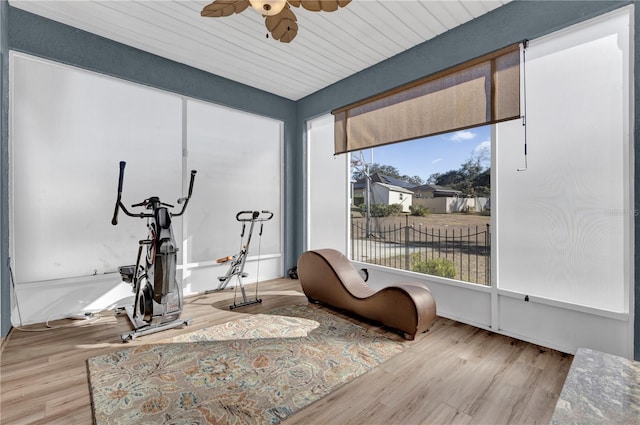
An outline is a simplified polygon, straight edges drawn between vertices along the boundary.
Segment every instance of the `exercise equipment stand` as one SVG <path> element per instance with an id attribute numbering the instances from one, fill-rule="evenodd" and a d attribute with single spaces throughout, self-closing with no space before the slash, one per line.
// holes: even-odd
<path id="1" fill-rule="evenodd" d="M 258 255 L 258 272 L 259 268 L 261 240 L 264 222 L 272 219 L 274 214 L 266 210 L 260 211 L 241 211 L 236 214 L 236 220 L 242 223 L 242 231 L 240 237 L 241 243 L 241 247 L 240 251 L 237 255 L 224 257 L 217 259 L 217 263 L 221 264 L 231 262 L 230 266 L 226 274 L 218 277 L 219 283 L 217 289 L 206 291 L 205 293 L 219 292 L 225 289 L 234 276 L 237 278 L 238 284 L 234 286 L 234 303 L 228 308 L 232 309 L 262 302 L 258 297 L 258 273 L 256 273 L 256 292 L 255 297 L 252 301 L 248 298 L 243 284 L 242 279 L 248 277 L 248 273 L 244 271 L 245 263 L 247 258 L 255 224 L 260 223 L 259 239 L 260 241 Z M 236 295 L 239 286 L 242 296 L 242 302 L 236 303 Z M 248 223 L 249 227 L 245 243 L 245 232 Z"/>
<path id="2" fill-rule="evenodd" d="M 127 314 L 134 329 L 121 335 L 121 341 L 126 342 L 137 337 L 189 324 L 192 319 L 182 319 L 183 300 L 182 283 L 176 276 L 178 247 L 172 229 L 172 218 L 182 216 L 186 209 L 192 194 L 196 171 L 192 170 L 187 197 L 180 198 L 177 202 L 183 205 L 179 212 L 171 212 L 175 206 L 161 201 L 158 196 L 151 196 L 138 203 L 130 206 L 133 208 L 143 208 L 143 212 L 130 212 L 122 201 L 122 190 L 126 163 L 121 160 L 118 184 L 118 191 L 112 224 L 117 226 L 119 209 L 123 211 L 127 216 L 147 219 L 148 238 L 139 241 L 136 264 L 118 267 L 123 281 L 131 284 L 135 295 L 133 305 L 116 308 L 116 315 Z"/>

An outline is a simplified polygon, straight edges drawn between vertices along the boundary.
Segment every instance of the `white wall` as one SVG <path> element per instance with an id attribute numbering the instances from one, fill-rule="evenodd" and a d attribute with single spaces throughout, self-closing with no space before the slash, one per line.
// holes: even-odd
<path id="1" fill-rule="evenodd" d="M 402 212 L 410 212 L 409 208 L 412 204 L 412 194 L 398 192 L 389 188 L 384 184 L 374 182 L 371 186 L 371 204 L 388 205 L 399 204 L 402 208 Z M 367 196 L 366 189 L 363 193 L 365 201 Z"/>
<path id="2" fill-rule="evenodd" d="M 442 214 L 449 213 L 450 211 L 449 209 L 450 203 L 446 197 L 440 197 L 436 198 L 418 198 L 414 200 L 414 204 L 417 205 L 423 206 L 429 209 L 431 213 Z"/>
<path id="3" fill-rule="evenodd" d="M 413 205 L 420 205 L 430 209 L 431 213 L 436 213 L 440 214 L 457 212 L 478 211 L 483 211 L 486 207 L 489 198 L 480 197 L 470 198 L 442 197 L 438 197 L 436 198 L 417 198 L 413 199 Z"/>
<path id="4" fill-rule="evenodd" d="M 628 336 L 629 316 L 579 307 L 566 303 L 559 303 L 533 297 L 526 301 L 518 294 L 503 291 L 499 292 L 492 288 L 457 281 L 358 262 L 354 262 L 355 268 L 366 268 L 369 273 L 368 285 L 375 289 L 380 289 L 395 284 L 410 282 L 422 284 L 430 290 L 436 301 L 437 315 L 564 352 L 573 353 L 580 347 L 586 347 L 627 357 L 629 348 Z M 494 310 L 498 313 L 498 317 L 493 317 Z"/>
<path id="5" fill-rule="evenodd" d="M 389 189 L 376 182 L 371 184 L 371 202 L 370 200 L 371 205 L 377 204 L 388 205 L 390 204 L 390 193 Z M 367 195 L 365 190 L 365 202 L 367 202 Z"/>
<path id="6" fill-rule="evenodd" d="M 368 285 L 374 289 L 378 290 L 391 285 L 410 282 L 422 284 L 430 290 L 436 302 L 437 312 L 439 316 L 466 323 L 485 329 L 491 329 L 491 289 L 485 286 L 466 283 L 452 280 L 403 270 L 357 262 L 352 262 L 357 269 L 366 268 L 369 273 Z"/>
<path id="7" fill-rule="evenodd" d="M 185 295 L 217 287 L 217 276 L 225 273 L 227 266 L 215 263 L 217 258 L 238 253 L 241 226 L 234 218 L 239 210 L 270 210 L 275 214 L 272 220 L 264 223 L 263 238 L 258 237 L 259 228 L 255 230 L 246 269 L 251 275 L 248 281 L 271 279 L 282 275 L 282 122 L 197 101 L 159 90 L 21 54 L 11 53 L 10 123 L 12 255 L 17 286 L 18 312 L 14 305 L 13 324 L 24 324 L 131 303 L 133 295 L 129 285 L 123 284 L 116 270 L 119 265 L 134 264 L 139 240 L 146 237 L 145 221 L 120 214 L 119 225 L 112 226 L 111 221 L 117 193 L 118 161 L 127 161 L 122 202 L 128 206 L 155 194 L 172 205 L 187 192 L 190 168 L 198 170 L 192 199 L 185 215 L 173 219 L 173 230 L 179 246 L 179 275 L 184 274 Z M 263 261 L 257 261 L 260 249 Z"/>
<path id="8" fill-rule="evenodd" d="M 400 204 L 402 207 L 402 212 L 409 212 L 411 208 L 409 208 L 412 204 L 412 195 L 410 194 L 404 193 L 388 190 L 388 199 L 389 197 L 388 203 L 389 205 L 396 204 Z"/>
<path id="9" fill-rule="evenodd" d="M 334 123 L 332 115 L 325 115 L 312 120 L 307 123 L 307 150 L 306 215 L 307 219 L 306 240 L 306 250 L 313 249 L 332 248 L 346 254 L 348 236 L 348 213 L 342 208 L 335 208 L 336 205 L 349 205 L 348 196 L 348 167 L 347 162 L 349 155 L 334 155 Z"/>

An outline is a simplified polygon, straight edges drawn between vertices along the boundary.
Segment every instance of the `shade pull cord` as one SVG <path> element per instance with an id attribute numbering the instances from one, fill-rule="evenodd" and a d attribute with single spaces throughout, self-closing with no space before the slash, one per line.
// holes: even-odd
<path id="1" fill-rule="evenodd" d="M 526 39 L 522 42 L 523 46 L 522 56 L 523 60 L 522 62 L 523 76 L 523 106 L 522 125 L 524 128 L 524 168 L 518 168 L 517 171 L 526 171 L 528 168 L 527 145 L 528 140 L 527 139 L 527 121 L 526 123 L 527 115 L 527 93 L 526 86 L 527 82 L 526 75 L 526 49 L 528 48 L 529 40 Z"/>

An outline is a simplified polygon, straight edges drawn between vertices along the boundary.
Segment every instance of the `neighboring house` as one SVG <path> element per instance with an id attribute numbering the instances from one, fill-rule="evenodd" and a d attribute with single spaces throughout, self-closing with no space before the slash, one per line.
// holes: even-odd
<path id="1" fill-rule="evenodd" d="M 387 205 L 398 204 L 402 205 L 402 212 L 409 212 L 413 197 L 414 192 L 410 189 L 413 184 L 400 179 L 376 172 L 371 175 L 371 186 L 372 196 L 371 203 Z M 356 181 L 353 185 L 353 190 L 354 202 L 358 204 L 357 198 L 366 203 L 366 177 Z"/>
<path id="2" fill-rule="evenodd" d="M 412 187 L 411 189 L 414 193 L 416 198 L 427 198 L 450 197 L 458 197 L 463 194 L 461 191 L 448 188 L 439 185 L 429 184 L 424 184 L 424 185 Z"/>
<path id="3" fill-rule="evenodd" d="M 426 184 L 412 188 L 415 194 L 414 204 L 423 207 L 428 208 L 431 213 L 440 214 L 445 214 L 464 211 L 467 207 L 466 203 L 467 199 L 462 197 L 462 192 L 457 190 L 434 184 Z"/>
<path id="4" fill-rule="evenodd" d="M 381 183 L 388 184 L 411 190 L 415 185 L 413 184 L 395 177 L 393 177 L 379 173 L 380 172 L 376 172 L 371 175 L 371 183 Z M 366 176 L 356 181 L 353 185 L 354 194 L 357 193 L 362 193 L 366 188 Z"/>
<path id="5" fill-rule="evenodd" d="M 410 207 L 412 203 L 413 192 L 405 188 L 388 184 L 376 182 L 372 184 L 371 189 L 372 198 L 371 201 L 372 204 L 380 204 L 387 205 L 400 204 L 402 207 L 402 212 L 410 212 Z M 365 202 L 366 200 L 366 190 L 365 192 Z"/>

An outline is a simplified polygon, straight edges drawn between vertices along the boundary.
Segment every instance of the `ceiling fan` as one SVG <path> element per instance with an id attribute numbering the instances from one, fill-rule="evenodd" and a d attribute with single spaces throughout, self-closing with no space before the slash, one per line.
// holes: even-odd
<path id="1" fill-rule="evenodd" d="M 298 29 L 297 20 L 290 6 L 298 7 L 301 6 L 305 9 L 315 12 L 322 11 L 331 12 L 347 5 L 352 0 L 216 0 L 203 8 L 201 12 L 201 16 L 206 17 L 220 17 L 229 16 L 235 13 L 241 13 L 249 6 L 251 6 L 265 17 L 265 24 L 267 29 L 273 38 L 284 43 L 289 43 L 296 37 Z"/>

